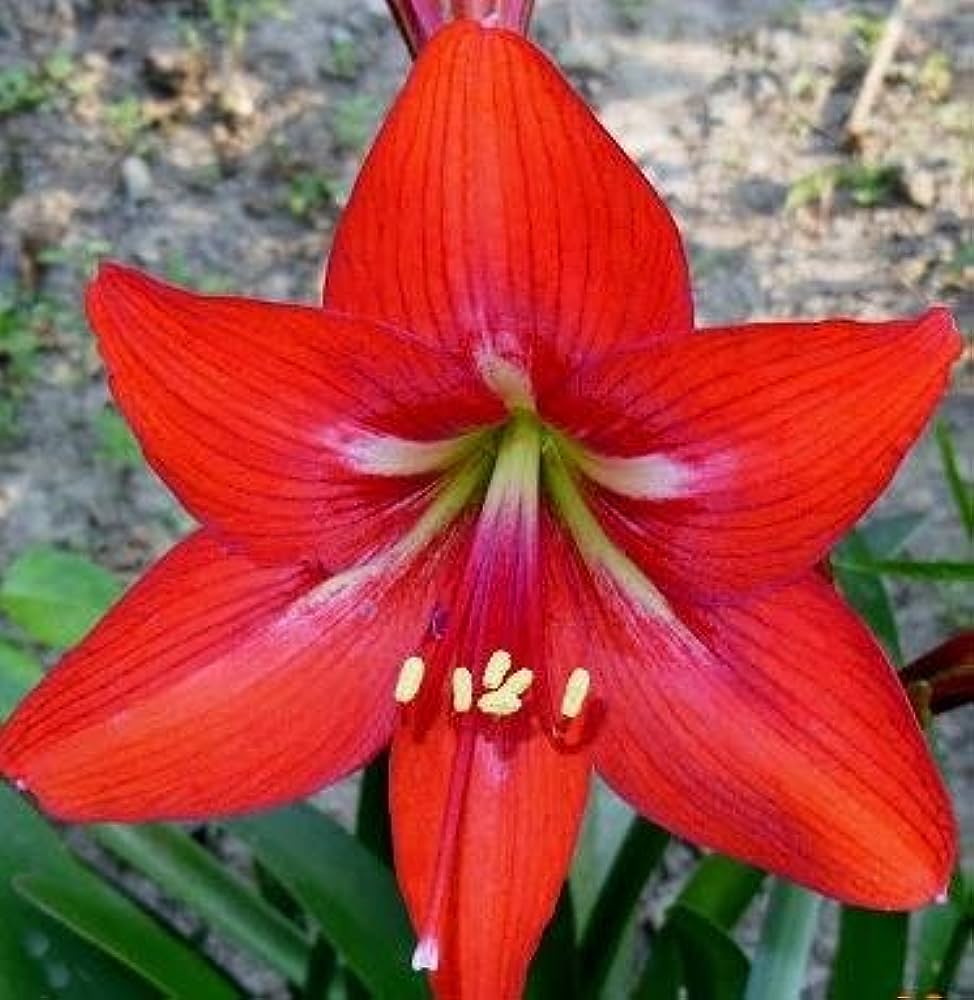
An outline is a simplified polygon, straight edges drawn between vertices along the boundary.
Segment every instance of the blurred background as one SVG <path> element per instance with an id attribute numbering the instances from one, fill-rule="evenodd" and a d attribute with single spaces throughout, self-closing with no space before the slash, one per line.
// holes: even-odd
<path id="1" fill-rule="evenodd" d="M 0 610 L 0 664 L 22 657 L 45 662 L 87 626 L 95 609 L 191 526 L 149 469 L 110 401 L 81 309 L 83 284 L 98 258 L 113 256 L 198 289 L 315 302 L 330 235 L 370 139 L 407 69 L 407 56 L 381 0 L 0 0 Z M 885 317 L 915 313 L 934 301 L 948 303 L 968 334 L 974 321 L 974 6 L 943 0 L 899 4 L 821 0 L 539 0 L 533 31 L 668 201 L 688 242 L 700 320 L 707 324 L 776 317 Z M 939 436 L 931 432 L 901 471 L 873 517 L 901 526 L 895 553 L 924 560 L 974 558 L 944 463 L 974 479 L 974 361 L 969 351 L 939 415 Z M 974 587 L 934 579 L 885 582 L 906 662 L 974 622 Z M 974 828 L 974 709 L 968 706 L 939 721 L 935 737 L 952 784 L 969 859 Z M 688 848 L 672 843 L 643 895 L 647 920 L 663 914 L 694 858 Z M 892 15 L 902 14 L 902 31 L 864 115 L 852 113 Z M 806 996 L 824 997 L 835 939 L 835 912 L 824 913 Z M 285 996 L 279 977 L 253 962 L 226 957 L 249 996 Z M 594 856 L 612 853 L 620 806 L 605 798 L 588 833 Z M 142 885 L 143 898 L 206 937 L 205 925 Z M 41 621 L 23 617 L 24 553 L 35 560 L 28 598 L 42 607 Z M 354 786 L 323 800 L 341 819 L 353 815 Z M 745 946 L 754 945 L 760 905 L 738 931 Z M 968 960 L 957 986 L 974 994 L 974 969 Z"/>

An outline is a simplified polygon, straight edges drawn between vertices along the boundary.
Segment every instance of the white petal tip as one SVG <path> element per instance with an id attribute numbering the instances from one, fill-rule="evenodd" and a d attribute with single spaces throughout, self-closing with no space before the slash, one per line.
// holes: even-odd
<path id="1" fill-rule="evenodd" d="M 434 938 L 423 938 L 419 942 L 413 954 L 411 964 L 414 971 L 434 971 L 438 969 L 439 960 L 438 943 Z"/>
<path id="2" fill-rule="evenodd" d="M 944 889 L 934 897 L 934 903 L 938 905 L 946 905 L 949 901 L 949 889 Z"/>

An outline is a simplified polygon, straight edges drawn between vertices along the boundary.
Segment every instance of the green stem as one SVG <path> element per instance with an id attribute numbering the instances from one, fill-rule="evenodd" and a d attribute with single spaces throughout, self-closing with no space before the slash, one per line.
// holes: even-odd
<path id="1" fill-rule="evenodd" d="M 758 947 L 752 965 L 744 1000 L 798 1000 L 801 992 L 808 960 L 816 929 L 821 897 L 786 881 L 778 880 L 773 885 Z"/>

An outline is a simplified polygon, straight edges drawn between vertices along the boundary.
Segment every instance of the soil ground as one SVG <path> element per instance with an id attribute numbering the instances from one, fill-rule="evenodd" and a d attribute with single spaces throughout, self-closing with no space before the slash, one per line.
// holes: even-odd
<path id="1" fill-rule="evenodd" d="M 370 136 L 408 67 L 381 0 L 244 0 L 231 16 L 199 0 L 0 0 L 0 291 L 35 338 L 25 346 L 0 345 L 0 569 L 29 543 L 44 541 L 79 550 L 130 578 L 189 527 L 172 498 L 132 452 L 114 414 L 78 304 L 91 261 L 106 253 L 200 288 L 314 302 L 331 231 Z M 944 0 L 917 1 L 858 151 L 849 152 L 842 131 L 889 5 L 879 2 L 732 0 L 540 0 L 534 31 L 665 196 L 688 239 L 699 315 L 706 324 L 772 317 L 880 317 L 913 313 L 935 300 L 953 306 L 963 330 L 974 327 L 974 159 L 974 8 Z M 879 512 L 914 511 L 926 516 L 908 546 L 917 557 L 957 556 L 965 544 L 944 483 L 935 446 L 929 437 L 916 449 L 879 505 Z M 916 655 L 972 619 L 971 594 L 918 584 L 894 590 L 908 656 Z M 974 717 L 968 708 L 939 727 L 970 858 L 974 828 Z M 969 359 L 940 410 L 970 473 L 974 454 L 974 382 Z"/>

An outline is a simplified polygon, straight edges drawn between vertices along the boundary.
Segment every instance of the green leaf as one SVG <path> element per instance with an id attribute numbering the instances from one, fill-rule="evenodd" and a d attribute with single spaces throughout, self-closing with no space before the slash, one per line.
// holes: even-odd
<path id="1" fill-rule="evenodd" d="M 631 995 L 632 1000 L 681 1000 L 681 986 L 684 980 L 684 972 L 679 943 L 678 931 L 672 926 L 665 925 L 652 939 L 650 953 L 636 986 Z"/>
<path id="2" fill-rule="evenodd" d="M 392 835 L 389 809 L 388 754 L 383 753 L 365 768 L 360 789 L 356 822 L 356 834 L 359 840 L 372 851 L 374 855 L 388 867 L 392 868 Z"/>
<path id="3" fill-rule="evenodd" d="M 576 922 L 570 886 L 566 883 L 563 887 L 554 915 L 547 927 L 530 968 L 525 996 L 527 1000 L 549 1000 L 556 997 L 560 1000 L 575 1000 L 580 996 L 579 987 L 578 953 L 576 949 Z"/>
<path id="4" fill-rule="evenodd" d="M 0 641 L 0 720 L 10 713 L 18 702 L 43 676 L 43 669 L 38 661 L 10 644 Z"/>
<path id="5" fill-rule="evenodd" d="M 894 612 L 883 579 L 871 573 L 861 573 L 843 567 L 843 560 L 855 563 L 872 563 L 875 557 L 863 534 L 853 530 L 836 549 L 837 558 L 832 560 L 836 581 L 846 599 L 865 620 L 896 664 L 902 664 L 902 651 Z"/>
<path id="6" fill-rule="evenodd" d="M 413 936 L 392 875 L 371 852 L 334 821 L 305 804 L 261 816 L 236 821 L 228 827 L 250 845 L 259 859 L 304 906 L 348 965 L 376 997 L 403 1000 L 428 996 L 423 978 L 412 972 L 410 965 Z"/>
<path id="7" fill-rule="evenodd" d="M 896 555 L 903 547 L 908 539 L 923 521 L 925 515 L 915 512 L 903 513 L 871 518 L 856 529 L 875 557 L 882 558 L 890 558 Z"/>
<path id="8" fill-rule="evenodd" d="M 960 963 L 974 936 L 974 912 L 967 897 L 966 879 L 959 871 L 952 884 L 948 901 L 944 904 L 936 904 L 924 909 L 919 920 L 920 930 L 917 943 L 916 972 L 916 991 L 921 997 L 937 992 L 949 996 Z"/>
<path id="9" fill-rule="evenodd" d="M 587 925 L 617 853 L 629 830 L 635 815 L 631 807 L 611 790 L 603 781 L 597 779 L 593 782 L 570 878 L 575 915 L 578 926 L 583 927 Z M 628 994 L 632 986 L 633 971 L 631 958 L 638 941 L 637 914 L 633 913 L 623 933 L 617 959 L 606 981 L 603 992 L 607 996 L 622 996 Z"/>
<path id="10" fill-rule="evenodd" d="M 833 966 L 828 996 L 830 1000 L 889 1000 L 901 990 L 905 982 L 904 973 L 908 939 L 909 919 L 907 913 L 885 913 L 848 906 L 841 909 L 839 943 Z"/>
<path id="11" fill-rule="evenodd" d="M 187 834 L 176 828 L 161 825 L 127 826 L 111 824 L 91 828 L 92 835 L 105 848 L 153 880 L 171 897 L 182 901 L 228 938 L 296 984 L 306 982 L 312 944 L 297 928 L 260 897 L 256 891 L 235 876 Z"/>
<path id="12" fill-rule="evenodd" d="M 127 965 L 157 987 L 165 996 L 192 997 L 196 1000 L 233 1000 L 239 996 L 236 989 L 194 949 L 175 937 L 133 903 L 93 876 L 64 881 L 51 875 L 36 874 L 17 877 L 14 882 L 17 891 L 40 909 L 104 951 Z"/>
<path id="13" fill-rule="evenodd" d="M 749 961 L 741 949 L 723 929 L 698 912 L 676 904 L 668 911 L 666 922 L 676 933 L 683 962 L 684 978 L 690 1000 L 741 1000 L 748 979 Z"/>
<path id="14" fill-rule="evenodd" d="M 949 427 L 944 421 L 939 421 L 934 428 L 946 480 L 966 534 L 969 540 L 974 541 L 974 483 L 967 482 L 961 472 L 957 454 Z"/>
<path id="15" fill-rule="evenodd" d="M 841 559 L 834 563 L 837 569 L 861 573 L 921 580 L 948 582 L 965 582 L 974 581 L 974 562 L 940 560 L 938 561 L 887 560 L 865 561 Z"/>
<path id="16" fill-rule="evenodd" d="M 43 546 L 36 546 L 26 550 L 9 566 L 0 585 L 0 608 L 19 626 L 38 641 L 59 648 L 68 647 L 81 639 L 121 593 L 122 587 L 115 577 L 83 556 Z"/>
<path id="17" fill-rule="evenodd" d="M 86 884 L 93 877 L 72 860 L 51 827 L 22 799 L 0 782 L 0 966 L 0 994 L 7 1000 L 49 997 L 58 1000 L 100 1000 L 117 997 L 127 1000 L 158 1000 L 158 991 L 110 956 L 98 950 L 16 894 L 13 881 L 18 875 L 33 874 L 54 878 L 65 884 Z"/>
<path id="18" fill-rule="evenodd" d="M 670 839 L 669 834 L 639 816 L 632 820 L 607 874 L 585 926 L 580 945 L 580 965 L 583 977 L 583 993 L 588 996 L 597 996 L 603 990 L 644 886 L 658 863 Z"/>
<path id="19" fill-rule="evenodd" d="M 752 965 L 745 996 L 746 1000 L 798 1000 L 801 992 L 809 956 L 816 929 L 821 897 L 779 878 L 772 888 L 759 942 Z"/>
<path id="20" fill-rule="evenodd" d="M 763 871 L 719 854 L 709 854 L 698 864 L 676 900 L 676 905 L 692 910 L 706 918 L 718 927 L 729 930 L 737 923 L 758 892 L 766 877 Z"/>

